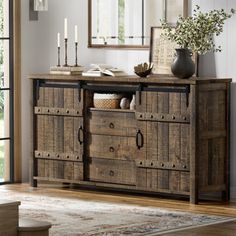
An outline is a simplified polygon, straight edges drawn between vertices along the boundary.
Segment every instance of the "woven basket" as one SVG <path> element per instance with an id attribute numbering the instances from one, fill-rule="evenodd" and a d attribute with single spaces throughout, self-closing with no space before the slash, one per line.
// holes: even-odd
<path id="1" fill-rule="evenodd" d="M 120 99 L 94 99 L 94 107 L 96 108 L 111 109 L 118 109 L 120 104 Z"/>

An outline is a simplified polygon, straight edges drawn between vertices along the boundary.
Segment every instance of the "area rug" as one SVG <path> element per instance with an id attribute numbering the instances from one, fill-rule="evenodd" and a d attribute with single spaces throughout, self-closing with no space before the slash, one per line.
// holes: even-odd
<path id="1" fill-rule="evenodd" d="M 5 191 L 0 188 L 0 199 L 17 201 L 21 201 L 20 210 L 20 217 L 46 221 L 51 222 L 53 226 L 50 230 L 50 235 L 55 236 L 111 236 L 132 235 L 136 236 L 151 235 L 161 235 L 168 231 L 171 231 L 188 227 L 195 227 L 218 223 L 230 220 L 230 218 L 218 216 L 198 214 L 174 211 L 151 207 L 144 207 L 133 205 L 96 201 L 76 199 L 72 198 L 63 198 L 59 196 L 52 196 L 38 195 L 33 192 L 26 193 L 10 190 Z"/>

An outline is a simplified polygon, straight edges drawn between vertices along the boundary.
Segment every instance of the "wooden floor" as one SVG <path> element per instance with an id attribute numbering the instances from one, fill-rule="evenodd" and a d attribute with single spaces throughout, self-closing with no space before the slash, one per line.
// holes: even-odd
<path id="1" fill-rule="evenodd" d="M 119 203 L 134 204 L 142 206 L 156 207 L 180 211 L 185 211 L 197 213 L 203 213 L 236 217 L 236 203 L 226 203 L 207 201 L 201 201 L 198 205 L 194 205 L 190 204 L 187 200 L 180 200 L 166 199 L 155 196 L 139 195 L 114 192 L 102 191 L 97 191 L 86 189 L 82 189 L 73 187 L 66 185 L 54 185 L 40 184 L 38 188 L 33 188 L 26 184 L 15 184 L 11 185 L 6 185 L 0 186 L 0 190 L 8 191 L 9 190 L 14 190 L 27 193 L 28 192 L 42 195 L 51 196 L 59 196 L 69 198 L 89 199 L 104 202 L 104 201 L 109 202 Z M 198 235 L 205 236 L 211 235 L 218 236 L 236 236 L 236 218 L 235 221 L 208 226 L 197 228 L 190 229 L 172 233 L 164 234 L 167 236 L 194 236 Z"/>

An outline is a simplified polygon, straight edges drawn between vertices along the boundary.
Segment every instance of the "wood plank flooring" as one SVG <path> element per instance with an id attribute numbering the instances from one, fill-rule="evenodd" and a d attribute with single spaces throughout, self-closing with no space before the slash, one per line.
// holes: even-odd
<path id="1" fill-rule="evenodd" d="M 13 190 L 22 192 L 26 193 L 28 192 L 48 196 L 56 196 L 60 195 L 61 197 L 70 198 L 88 199 L 104 202 L 124 203 L 129 204 L 133 204 L 143 206 L 156 207 L 180 211 L 185 211 L 197 213 L 203 213 L 236 217 L 236 203 L 226 203 L 207 201 L 201 201 L 198 205 L 194 205 L 190 204 L 187 200 L 180 200 L 166 199 L 155 196 L 139 195 L 115 192 L 101 191 L 94 191 L 94 190 L 71 187 L 69 185 L 45 184 L 40 184 L 38 188 L 33 188 L 26 184 L 13 184 L 11 185 L 6 185 L 0 186 L 0 191 L 8 191 Z M 198 235 L 205 236 L 211 235 L 218 236 L 236 236 L 236 219 L 235 221 L 223 223 L 197 228 L 189 229 L 172 233 L 168 233 L 164 235 L 171 236 L 194 236 Z"/>

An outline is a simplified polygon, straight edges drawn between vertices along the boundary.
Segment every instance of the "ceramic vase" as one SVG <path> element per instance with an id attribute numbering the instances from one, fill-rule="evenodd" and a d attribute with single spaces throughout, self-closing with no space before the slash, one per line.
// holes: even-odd
<path id="1" fill-rule="evenodd" d="M 189 50 L 185 48 L 179 48 L 181 49 L 176 49 L 176 57 L 171 67 L 171 70 L 174 76 L 179 77 L 177 78 L 185 79 L 189 78 L 194 74 L 195 70 L 195 65 L 193 61 L 192 62 L 191 54 Z"/>
<path id="2" fill-rule="evenodd" d="M 130 103 L 130 110 L 135 110 L 136 106 L 135 99 L 135 95 L 132 95 L 132 99 Z"/>
<path id="3" fill-rule="evenodd" d="M 130 100 L 128 98 L 124 97 L 123 97 L 120 102 L 120 108 L 123 109 L 129 109 L 130 105 Z"/>

